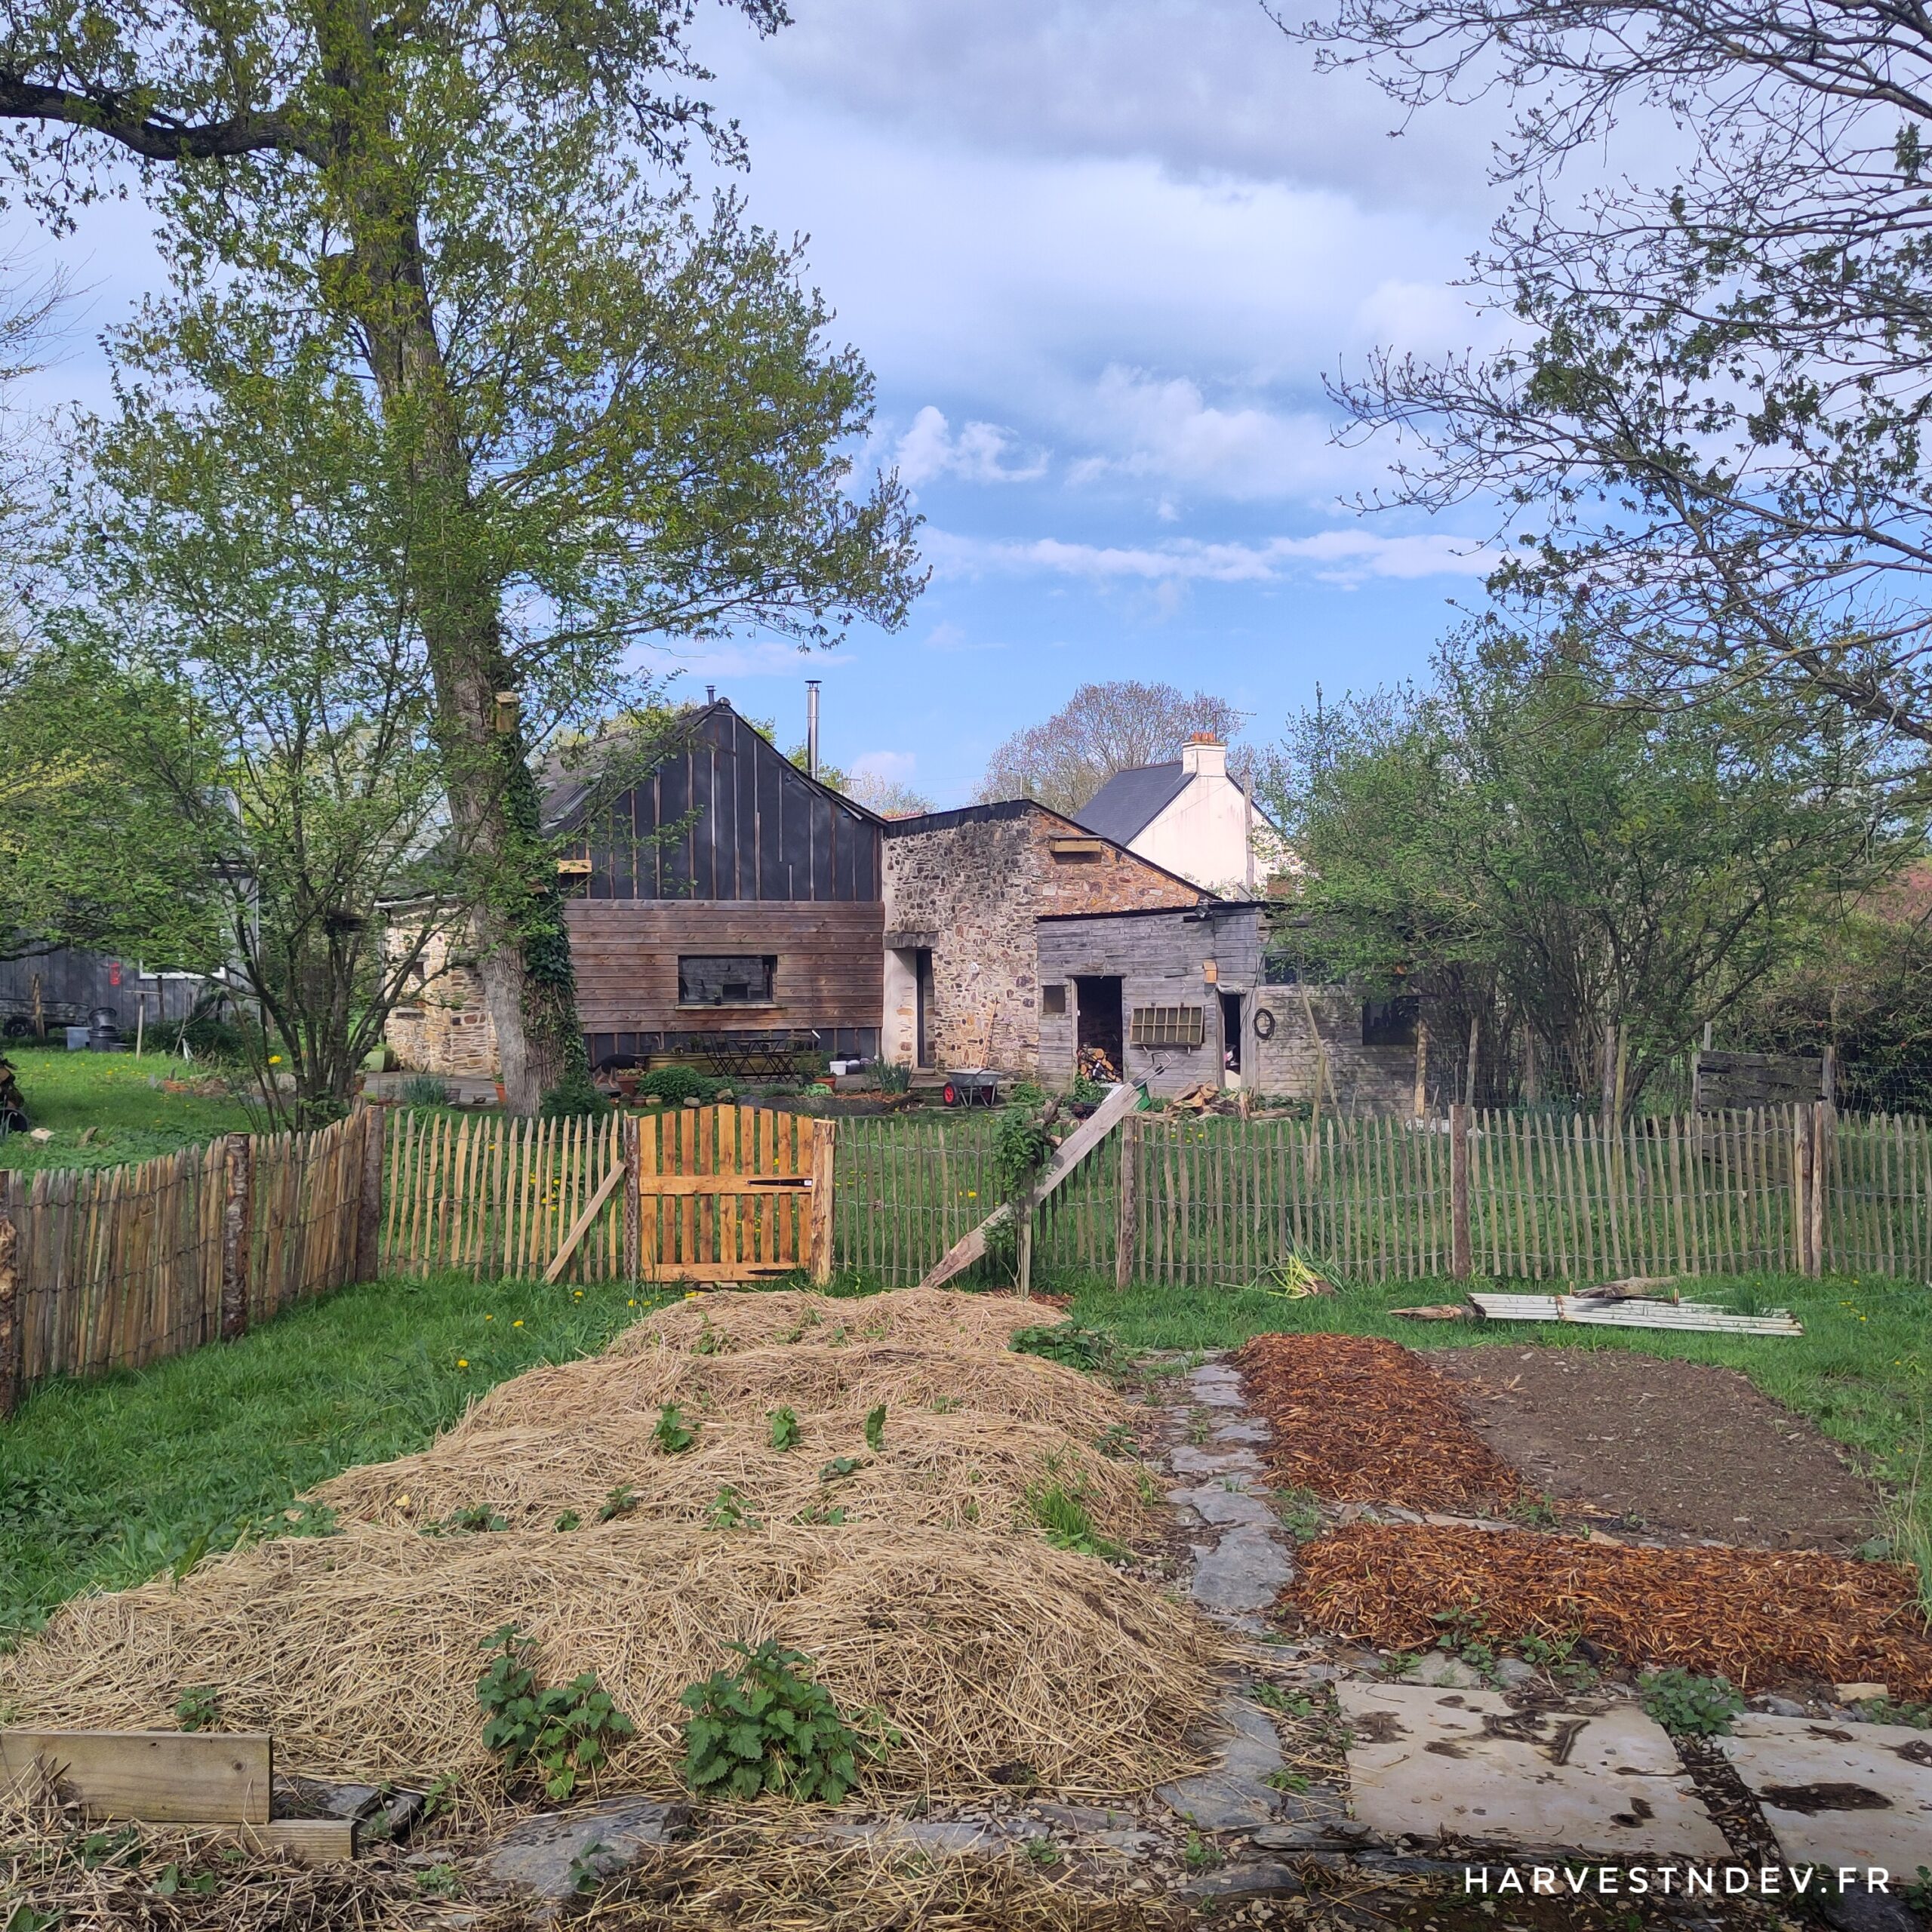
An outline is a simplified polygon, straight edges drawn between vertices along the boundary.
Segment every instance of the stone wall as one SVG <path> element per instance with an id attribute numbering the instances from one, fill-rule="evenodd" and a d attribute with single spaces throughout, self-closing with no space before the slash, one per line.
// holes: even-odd
<path id="1" fill-rule="evenodd" d="M 1315 1091 L 1318 1048 L 1326 1059 L 1324 1107 L 1364 1114 L 1407 1112 L 1412 1106 L 1415 1048 L 1363 1044 L 1363 1001 L 1342 988 L 1266 985 L 1263 979 L 1263 909 L 1257 905 L 1224 902 L 1202 912 L 1043 919 L 1038 931 L 1041 990 L 1057 987 L 1060 1013 L 1044 1014 L 1041 1023 L 1040 1078 L 1047 1085 L 1064 1088 L 1073 1078 L 1080 1024 L 1079 979 L 1102 977 L 1121 980 L 1121 1023 L 1128 1077 L 1146 1079 L 1151 1092 L 1169 1095 L 1199 1083 L 1238 1084 L 1266 1097 L 1312 1100 Z M 1138 1047 L 1131 1042 L 1131 1014 L 1142 1008 L 1200 1010 L 1202 1037 L 1198 1046 Z M 1239 1074 L 1229 1072 L 1223 995 L 1240 1001 Z"/>
<path id="2" fill-rule="evenodd" d="M 497 1041 L 474 960 L 474 942 L 467 931 L 432 933 L 411 971 L 408 995 L 392 1010 L 384 1030 L 384 1040 L 406 1069 L 449 1077 L 494 1078 L 499 1070 Z M 386 956 L 392 961 L 406 954 L 421 928 L 401 918 L 392 922 L 385 935 Z"/>
<path id="3" fill-rule="evenodd" d="M 930 949 L 933 961 L 927 1020 L 931 1063 L 939 1069 L 986 1066 L 1029 1075 L 1037 1071 L 1041 1045 L 1035 919 L 1045 915 L 1195 905 L 1201 894 L 1193 885 L 1029 801 L 1014 801 L 929 815 L 889 826 L 884 864 L 888 961 L 883 1057 L 902 1065 L 915 1064 L 916 992 L 911 962 L 918 949 Z"/>

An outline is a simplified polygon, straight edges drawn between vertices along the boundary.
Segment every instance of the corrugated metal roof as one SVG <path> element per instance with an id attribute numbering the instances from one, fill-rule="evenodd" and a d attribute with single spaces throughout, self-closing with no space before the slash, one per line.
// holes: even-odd
<path id="1" fill-rule="evenodd" d="M 1189 780 L 1180 760 L 1128 770 L 1116 773 L 1073 817 L 1079 825 L 1121 844 L 1130 844 L 1185 788 Z"/>

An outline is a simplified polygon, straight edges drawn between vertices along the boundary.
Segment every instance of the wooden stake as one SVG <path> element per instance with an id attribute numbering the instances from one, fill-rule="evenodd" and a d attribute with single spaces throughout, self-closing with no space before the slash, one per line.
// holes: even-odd
<path id="1" fill-rule="evenodd" d="M 385 1117 L 383 1111 L 363 1103 L 359 1110 L 363 1136 L 357 1205 L 352 1280 L 362 1281 L 376 1279 L 380 1273 L 381 1211 L 384 1161 Z"/>
<path id="2" fill-rule="evenodd" d="M 810 1276 L 815 1284 L 823 1286 L 830 1280 L 833 1255 L 836 1121 L 828 1120 L 813 1122 L 811 1156 L 811 1195 L 805 1213 L 810 1239 Z"/>
<path id="3" fill-rule="evenodd" d="M 1451 1275 L 1457 1279 L 1468 1279 L 1472 1271 L 1469 1207 L 1469 1107 L 1459 1103 L 1451 1105 L 1450 1117 L 1451 1235 Z"/>
<path id="4" fill-rule="evenodd" d="M 233 1134 L 225 1137 L 226 1201 L 223 1229 L 220 1338 L 230 1341 L 245 1334 L 248 1324 L 249 1263 L 252 1149 L 249 1136 Z"/>
<path id="5" fill-rule="evenodd" d="M 1426 1112 L 1429 1035 L 1428 1024 L 1426 1016 L 1418 1014 L 1412 1112 L 1414 1118 L 1423 1118 Z"/>
<path id="6" fill-rule="evenodd" d="M 1140 1124 L 1137 1115 L 1130 1115 L 1124 1123 L 1120 1153 L 1114 1281 L 1117 1289 L 1124 1291 L 1132 1284 L 1137 1259 L 1137 1240 L 1142 1155 Z"/>
<path id="7" fill-rule="evenodd" d="M 15 1184 L 8 1174 L 0 1174 L 0 1420 L 12 1416 L 24 1393 L 24 1321 L 19 1276 L 17 1230 L 13 1217 Z"/>
<path id="8" fill-rule="evenodd" d="M 641 1264 L 641 1211 L 639 1186 L 639 1155 L 640 1124 L 638 1115 L 626 1113 L 621 1121 L 620 1162 L 623 1172 L 624 1195 L 622 1204 L 622 1272 L 624 1281 L 633 1283 L 640 1278 Z"/>

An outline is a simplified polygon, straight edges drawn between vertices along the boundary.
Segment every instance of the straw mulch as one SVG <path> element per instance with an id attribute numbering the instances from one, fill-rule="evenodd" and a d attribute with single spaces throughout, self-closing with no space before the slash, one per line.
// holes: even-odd
<path id="1" fill-rule="evenodd" d="M 285 1767 L 368 1780 L 453 1774 L 485 1786 L 490 1766 L 474 1694 L 485 1637 L 511 1623 L 537 1641 L 548 1682 L 593 1671 L 640 1732 L 613 1760 L 612 1788 L 674 1788 L 681 1690 L 732 1662 L 719 1640 L 776 1638 L 814 1659 L 819 1678 L 848 1712 L 877 1706 L 905 1739 L 873 1780 L 883 1786 L 961 1795 L 987 1789 L 994 1770 L 1024 1764 L 1046 1788 L 1092 1795 L 1142 1789 L 1171 1777 L 1191 1756 L 1184 1740 L 1208 1708 L 1222 1643 L 1189 1611 L 1091 1558 L 989 1533 L 906 1531 L 869 1525 L 756 1534 L 620 1521 L 571 1533 L 508 1532 L 446 1538 L 368 1527 L 333 1537 L 278 1539 L 205 1563 L 183 1581 L 75 1599 L 0 1667 L 0 1694 L 29 1720 L 84 1728 L 169 1727 L 183 1689 L 215 1688 L 229 1727 L 272 1730 Z"/>
<path id="2" fill-rule="evenodd" d="M 888 1835 L 841 1847 L 737 1826 L 654 1854 L 638 1872 L 576 1922 L 606 1932 L 712 1932 L 727 1926 L 770 1932 L 1150 1932 L 1177 1924 L 1180 1914 L 1155 1900 L 1108 1894 L 1032 1865 L 1015 1851 L 983 1856 L 937 1854 L 915 1840 Z"/>
<path id="3" fill-rule="evenodd" d="M 1739 1687 L 1758 1687 L 1792 1680 L 1884 1681 L 1894 1696 L 1920 1699 L 1932 1693 L 1932 1632 L 1914 1607 L 1915 1573 L 1901 1565 L 1836 1558 L 1815 1552 L 1627 1547 L 1591 1540 L 1521 1532 L 1354 1524 L 1303 1546 L 1299 1577 L 1281 1601 L 1312 1626 L 1391 1647 L 1423 1651 L 1441 1638 L 1438 1614 L 1479 1614 L 1485 1641 L 1587 1637 L 1629 1666 L 1655 1663 L 1723 1675 Z"/>
<path id="4" fill-rule="evenodd" d="M 656 1411 L 617 1410 L 545 1429 L 462 1429 L 417 1455 L 352 1469 L 311 1493 L 344 1519 L 419 1527 L 451 1518 L 458 1510 L 485 1506 L 512 1528 L 548 1529 L 566 1511 L 589 1521 L 620 1484 L 635 1491 L 635 1515 L 655 1521 L 704 1526 L 721 1490 L 729 1487 L 764 1526 L 775 1528 L 814 1509 L 842 1508 L 848 1521 L 895 1523 L 902 1527 L 1036 1529 L 1028 1492 L 1054 1484 L 1082 1500 L 1102 1534 L 1123 1545 L 1140 1543 L 1151 1532 L 1134 1465 L 1106 1458 L 1054 1429 L 976 1414 L 889 1410 L 881 1451 L 867 1449 L 863 1410 L 801 1415 L 801 1443 L 789 1452 L 771 1449 L 766 1423 L 691 1416 L 697 1441 L 687 1452 L 669 1454 L 654 1442 Z M 844 1475 L 822 1474 L 836 1458 L 860 1465 Z"/>
<path id="5" fill-rule="evenodd" d="M 928 1410 L 1001 1417 L 1057 1429 L 1087 1443 L 1129 1419 L 1127 1407 L 1109 1389 L 1076 1370 L 1036 1357 L 874 1343 L 834 1347 L 795 1345 L 707 1356 L 663 1351 L 629 1356 L 601 1356 L 532 1370 L 497 1386 L 473 1407 L 453 1434 L 507 1428 L 572 1426 L 597 1415 L 676 1404 L 691 1420 L 757 1418 L 782 1404 L 802 1414 L 886 1405 L 889 1411 Z"/>
<path id="6" fill-rule="evenodd" d="M 1392 1341 L 1343 1335 L 1312 1334 L 1257 1336 L 1235 1356 L 1250 1404 L 1272 1425 L 1271 1473 L 1278 1487 L 1302 1488 L 1334 1501 L 1378 1502 L 1423 1509 L 1442 1509 L 1484 1501 L 1512 1500 L 1520 1491 L 1520 1478 L 1476 1433 L 1449 1383 L 1422 1358 Z"/>
<path id="7" fill-rule="evenodd" d="M 448 1904 L 424 1897 L 417 1871 L 403 1867 L 401 1849 L 375 1845 L 355 1861 L 303 1866 L 281 1850 L 242 1850 L 230 1836 L 201 1829 L 91 1823 L 37 1775 L 11 1786 L 0 1780 L 0 1925 L 69 1927 L 74 1932 L 431 1932 L 444 1924 L 468 1932 L 534 1932 L 537 1923 L 521 1905 L 507 1901 Z M 90 1864 L 80 1848 L 91 1834 L 103 1835 L 115 1848 L 112 1856 Z M 168 1895 L 155 1887 L 170 1866 L 175 1867 L 176 1888 Z M 195 1881 L 212 1874 L 217 1883 L 209 1893 L 194 1890 Z"/>
<path id="8" fill-rule="evenodd" d="M 789 1291 L 717 1291 L 689 1297 L 620 1332 L 605 1352 L 611 1355 L 630 1355 L 661 1349 L 678 1352 L 722 1353 L 797 1343 L 828 1346 L 884 1341 L 958 1349 L 1004 1351 L 1014 1332 L 1055 1318 L 1054 1311 L 1011 1296 L 916 1287 L 854 1299 Z"/>

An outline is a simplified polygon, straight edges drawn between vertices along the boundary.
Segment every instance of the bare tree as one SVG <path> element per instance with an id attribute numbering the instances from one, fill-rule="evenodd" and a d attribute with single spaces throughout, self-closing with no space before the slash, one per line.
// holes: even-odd
<path id="1" fill-rule="evenodd" d="M 1238 732 L 1246 716 L 1226 700 L 1198 691 L 1189 697 L 1171 685 L 1116 681 L 1083 685 L 1051 718 L 1007 739 L 992 754 L 977 793 L 982 801 L 1029 797 L 1062 814 L 1075 812 L 1119 771 L 1174 760 L 1191 734 L 1206 731 L 1225 741 Z"/>
<path id="2" fill-rule="evenodd" d="M 1921 744 L 1932 744 L 1932 521 L 1922 449 L 1932 384 L 1932 205 L 1921 130 L 1932 122 L 1932 17 L 1845 0 L 1343 0 L 1331 18 L 1296 29 L 1330 65 L 1366 65 L 1405 112 L 1502 88 L 1519 110 L 1495 171 L 1514 194 L 1478 282 L 1515 323 L 1516 345 L 1493 357 L 1377 359 L 1337 391 L 1363 429 L 1399 426 L 1411 440 L 1394 494 L 1411 506 L 1499 502 L 1514 551 L 1494 586 L 1591 634 L 1644 700 L 1759 688 L 1802 708 L 1821 697 Z M 1667 178 L 1569 198 L 1560 171 L 1635 112 L 1670 118 L 1681 133 L 1684 163 Z"/>

